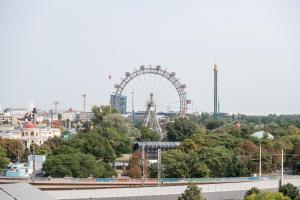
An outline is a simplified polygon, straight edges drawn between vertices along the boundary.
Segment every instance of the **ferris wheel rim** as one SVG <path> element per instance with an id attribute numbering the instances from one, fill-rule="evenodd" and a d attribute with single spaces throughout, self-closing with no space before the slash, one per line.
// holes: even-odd
<path id="1" fill-rule="evenodd" d="M 186 86 L 185 84 L 181 84 L 179 80 L 176 78 L 176 74 L 175 72 L 171 72 L 171 73 L 166 70 L 162 69 L 159 65 L 154 68 L 155 67 L 146 67 L 142 65 L 139 69 L 135 70 L 132 72 L 127 72 L 125 73 L 125 77 L 123 77 L 121 83 L 115 85 L 116 92 L 115 93 L 116 95 L 120 95 L 121 96 L 126 86 L 130 81 L 139 76 L 146 74 L 154 74 L 159 75 L 164 78 L 168 80 L 174 87 L 176 90 L 179 97 L 180 103 L 180 109 L 179 113 L 182 117 L 186 114 L 188 101 L 186 95 L 187 97 L 186 92 L 185 90 Z"/>

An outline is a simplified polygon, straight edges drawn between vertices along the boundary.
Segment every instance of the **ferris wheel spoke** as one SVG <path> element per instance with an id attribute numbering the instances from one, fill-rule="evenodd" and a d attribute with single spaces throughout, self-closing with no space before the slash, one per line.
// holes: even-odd
<path id="1" fill-rule="evenodd" d="M 132 110 L 132 106 L 135 111 L 144 111 L 147 109 L 147 105 L 150 100 L 150 93 L 153 93 L 153 97 L 154 103 L 157 108 L 157 112 L 162 111 L 166 111 L 171 110 L 176 112 L 185 113 L 186 106 L 183 107 L 182 104 L 185 105 L 186 101 L 185 96 L 187 95 L 179 96 L 175 85 L 170 80 L 170 76 L 173 80 L 178 81 L 175 77 L 175 73 L 166 72 L 159 67 L 155 69 L 147 67 L 140 67 L 140 69 L 136 70 L 132 73 L 127 73 L 128 78 L 122 80 L 125 80 L 125 84 L 122 83 L 122 87 L 117 88 L 116 94 L 122 94 L 127 97 L 127 103 L 126 110 Z M 130 76 L 132 77 L 130 80 Z M 184 111 L 181 110 L 184 109 Z"/>
<path id="2" fill-rule="evenodd" d="M 179 96 L 177 94 L 177 91 L 170 91 L 168 92 L 167 92 L 160 98 L 161 100 L 168 99 L 172 97 L 173 98 L 179 99 Z M 176 95 L 174 94 L 175 92 L 176 94 Z"/>

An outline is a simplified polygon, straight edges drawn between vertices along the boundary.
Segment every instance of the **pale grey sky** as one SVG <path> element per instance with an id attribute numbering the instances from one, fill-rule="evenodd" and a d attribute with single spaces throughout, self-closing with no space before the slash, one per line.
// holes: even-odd
<path id="1" fill-rule="evenodd" d="M 158 0 L 150 1 L 128 0 L 111 1 L 73 0 L 0 0 L 0 70 L 1 77 L 0 92 L 0 103 L 1 107 L 16 106 L 25 106 L 29 99 L 33 99 L 37 106 L 46 109 L 51 108 L 53 100 L 61 101 L 64 108 L 72 107 L 80 109 L 82 102 L 81 94 L 86 93 L 88 97 L 88 104 L 106 104 L 113 84 L 117 83 L 126 71 L 131 71 L 141 65 L 162 65 L 170 71 L 175 71 L 181 82 L 187 85 L 188 98 L 194 100 L 194 109 L 201 111 L 213 111 L 213 67 L 215 60 L 219 66 L 219 91 L 221 102 L 221 111 L 228 112 L 257 113 L 300 113 L 300 69 L 299 65 L 300 51 L 300 0 L 270 0 L 228 1 L 218 0 L 197 1 Z M 113 76 L 111 86 L 108 80 L 109 73 Z"/>

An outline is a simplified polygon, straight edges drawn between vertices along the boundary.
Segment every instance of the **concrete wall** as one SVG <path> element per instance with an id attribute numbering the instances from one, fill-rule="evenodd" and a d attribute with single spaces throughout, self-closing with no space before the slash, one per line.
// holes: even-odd
<path id="1" fill-rule="evenodd" d="M 154 187 L 132 188 L 119 188 L 103 189 L 81 190 L 69 190 L 47 191 L 46 192 L 54 197 L 58 199 L 69 200 L 134 200 L 150 200 L 154 199 L 159 200 L 159 199 L 166 200 L 174 200 L 183 193 L 187 186 L 169 186 L 167 187 Z M 208 200 L 227 200 L 231 199 L 238 200 L 242 199 L 246 191 L 252 187 L 256 187 L 260 189 L 265 190 L 277 191 L 279 186 L 280 182 L 279 180 L 267 180 L 263 181 L 246 182 L 236 183 L 205 184 L 197 185 L 202 189 L 202 193 L 204 197 Z M 300 185 L 300 179 L 285 179 L 284 184 L 289 182 L 299 187 Z"/>

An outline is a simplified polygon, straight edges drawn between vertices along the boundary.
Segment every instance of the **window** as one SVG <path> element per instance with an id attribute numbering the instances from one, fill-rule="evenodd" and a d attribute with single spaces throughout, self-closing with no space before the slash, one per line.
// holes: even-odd
<path id="1" fill-rule="evenodd" d="M 31 135 L 32 136 L 34 136 L 34 132 L 32 130 Z"/>

